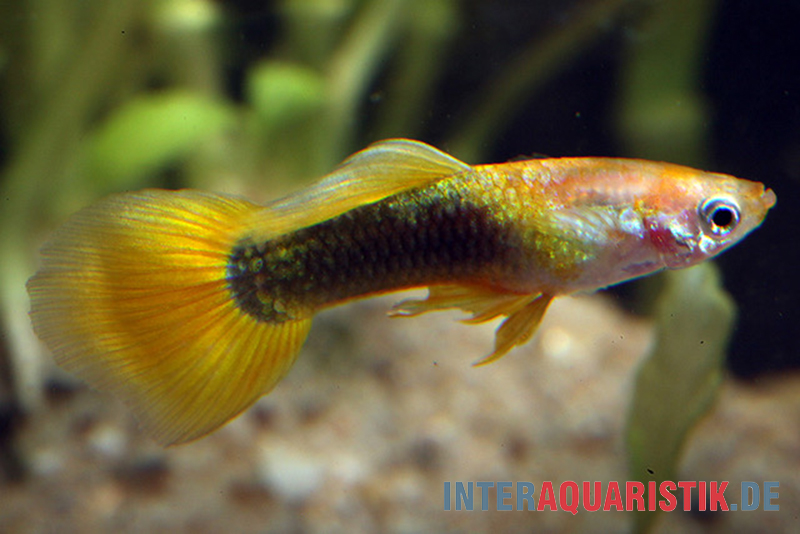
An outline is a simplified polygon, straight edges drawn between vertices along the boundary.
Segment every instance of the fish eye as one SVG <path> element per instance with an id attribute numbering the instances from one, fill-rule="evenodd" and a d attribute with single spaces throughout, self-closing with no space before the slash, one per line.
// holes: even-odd
<path id="1" fill-rule="evenodd" d="M 728 234 L 734 230 L 740 221 L 740 213 L 738 205 L 732 200 L 728 198 L 715 198 L 706 200 L 700 205 L 699 212 L 704 228 L 714 235 L 719 236 L 723 236 Z"/>

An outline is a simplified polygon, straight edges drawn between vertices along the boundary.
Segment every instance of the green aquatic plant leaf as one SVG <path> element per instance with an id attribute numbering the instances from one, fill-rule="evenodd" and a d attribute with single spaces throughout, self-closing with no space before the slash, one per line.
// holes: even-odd
<path id="1" fill-rule="evenodd" d="M 199 93 L 182 90 L 172 90 L 138 97 L 128 102 L 117 110 L 93 131 L 85 146 L 85 159 L 87 175 L 98 190 L 119 190 L 141 186 L 143 177 L 187 155 L 201 146 L 203 142 L 232 126 L 236 120 L 236 111 L 231 105 L 203 95 Z"/>
<path id="2" fill-rule="evenodd" d="M 716 0 L 678 0 L 680 1 L 652 3 L 647 15 L 636 26 L 641 38 L 629 44 L 624 50 L 618 99 L 617 130 L 630 153 L 650 159 L 660 159 L 700 167 L 705 160 L 711 115 L 702 86 L 702 72 L 707 56 L 707 44 L 717 4 Z"/>
<path id="3" fill-rule="evenodd" d="M 271 130 L 279 130 L 295 120 L 308 116 L 323 107 L 325 99 L 325 84 L 324 77 L 312 69 L 298 64 L 280 61 L 264 61 L 249 71 L 247 81 L 247 99 L 265 126 Z"/>
<path id="4" fill-rule="evenodd" d="M 721 285 L 717 268 L 710 261 L 691 268 L 667 273 L 665 288 L 657 303 L 656 321 L 656 340 L 653 352 L 642 364 L 639 369 L 628 420 L 627 439 L 631 480 L 675 481 L 681 452 L 691 430 L 702 416 L 711 408 L 723 376 L 725 353 L 735 319 L 735 304 Z M 653 512 L 636 515 L 637 530 L 644 533 L 656 517 Z"/>

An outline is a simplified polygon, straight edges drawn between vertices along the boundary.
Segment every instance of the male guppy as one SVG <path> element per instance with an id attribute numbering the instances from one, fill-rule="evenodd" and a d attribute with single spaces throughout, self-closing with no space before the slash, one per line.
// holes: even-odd
<path id="1" fill-rule="evenodd" d="M 480 363 L 495 360 L 533 335 L 553 297 L 600 288 L 665 268 L 684 268 L 715 255 L 757 228 L 777 198 L 761 184 L 665 163 L 605 158 L 537 159 L 471 167 L 425 144 L 409 140 L 390 140 L 376 143 L 353 156 L 315 186 L 265 206 L 222 195 L 193 191 L 150 190 L 114 195 L 74 214 L 42 249 L 42 267 L 28 283 L 34 329 L 52 351 L 58 363 L 96 388 L 112 390 L 131 408 L 145 429 L 164 445 L 186 442 L 215 430 L 271 390 L 293 364 L 317 311 L 349 300 L 412 287 L 428 287 L 428 299 L 400 302 L 391 313 L 402 316 L 455 307 L 472 314 L 466 321 L 477 323 L 504 316 L 496 334 L 494 352 Z"/>

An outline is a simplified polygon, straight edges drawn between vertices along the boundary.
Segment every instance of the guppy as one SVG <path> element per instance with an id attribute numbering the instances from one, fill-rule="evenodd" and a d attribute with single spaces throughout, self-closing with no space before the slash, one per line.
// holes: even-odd
<path id="1" fill-rule="evenodd" d="M 230 196 L 194 191 L 148 190 L 111 196 L 74 214 L 42 249 L 42 267 L 28 282 L 33 327 L 60 365 L 99 389 L 112 391 L 129 406 L 145 429 L 161 444 L 185 443 L 215 430 L 271 390 L 292 366 L 317 311 L 357 298 L 414 287 L 428 287 L 427 299 L 400 302 L 391 313 L 402 317 L 445 308 L 459 308 L 471 314 L 465 322 L 478 323 L 501 317 L 493 353 L 478 363 L 494 361 L 533 335 L 553 297 L 604 287 L 663 269 L 687 267 L 720 253 L 760 225 L 777 196 L 761 184 L 666 163 L 606 158 L 554 158 L 470 166 L 422 142 L 398 139 L 379 142 L 356 154 L 314 186 L 262 207 Z"/>

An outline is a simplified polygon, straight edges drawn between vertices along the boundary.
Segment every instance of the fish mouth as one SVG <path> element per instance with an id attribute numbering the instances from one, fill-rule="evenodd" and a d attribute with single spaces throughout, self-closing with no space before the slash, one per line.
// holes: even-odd
<path id="1" fill-rule="evenodd" d="M 776 205 L 777 201 L 777 197 L 775 193 L 771 189 L 765 188 L 761 194 L 760 199 L 761 203 L 765 210 L 765 211 L 770 209 Z"/>

